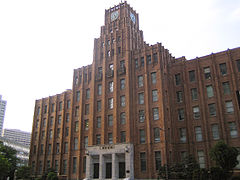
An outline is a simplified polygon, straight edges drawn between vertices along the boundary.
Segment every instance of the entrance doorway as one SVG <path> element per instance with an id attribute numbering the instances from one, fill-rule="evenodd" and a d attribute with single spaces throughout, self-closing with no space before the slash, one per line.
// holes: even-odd
<path id="1" fill-rule="evenodd" d="M 106 163 L 106 179 L 111 178 L 112 178 L 112 163 Z"/>
<path id="2" fill-rule="evenodd" d="M 99 178 L 99 163 L 94 163 L 94 171 L 93 178 L 96 179 L 94 178 Z"/>
<path id="3" fill-rule="evenodd" d="M 119 178 L 125 178 L 125 170 L 126 172 L 125 167 L 125 162 L 119 162 Z"/>

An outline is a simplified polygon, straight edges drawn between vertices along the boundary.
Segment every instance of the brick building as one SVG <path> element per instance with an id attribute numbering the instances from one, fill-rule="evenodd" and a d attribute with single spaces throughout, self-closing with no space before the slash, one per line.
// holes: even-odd
<path id="1" fill-rule="evenodd" d="M 74 70 L 72 90 L 68 90 L 60 94 L 46 98 L 36 100 L 32 134 L 32 140 L 30 154 L 30 163 L 33 175 L 40 175 L 51 167 L 55 168 L 62 179 L 99 179 L 115 179 L 127 177 L 131 179 L 140 179 L 156 178 L 158 170 L 160 164 L 169 164 L 179 161 L 188 154 L 193 154 L 199 162 L 202 168 L 212 166 L 208 155 L 210 148 L 221 138 L 231 146 L 240 147 L 239 130 L 240 124 L 240 96 L 239 92 L 240 86 L 240 48 L 233 49 L 190 60 L 183 58 L 175 58 L 159 43 L 152 45 L 146 44 L 143 39 L 143 33 L 139 28 L 139 21 L 138 14 L 125 2 L 105 11 L 105 24 L 101 28 L 101 36 L 94 40 L 94 50 L 93 61 L 91 65 Z"/>

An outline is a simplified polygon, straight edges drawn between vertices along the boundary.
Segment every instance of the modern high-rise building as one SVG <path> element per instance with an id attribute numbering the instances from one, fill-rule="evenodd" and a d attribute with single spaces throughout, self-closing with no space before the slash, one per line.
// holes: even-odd
<path id="1" fill-rule="evenodd" d="M 190 60 L 183 58 L 175 58 L 159 43 L 150 46 L 144 42 L 143 33 L 139 28 L 139 16 L 125 1 L 105 11 L 105 24 L 101 28 L 100 37 L 94 40 L 93 64 L 74 70 L 72 90 L 68 90 L 60 94 L 41 99 L 36 101 L 32 131 L 32 138 L 29 162 L 32 168 L 32 175 L 37 176 L 43 174 L 50 167 L 55 168 L 61 179 L 148 179 L 157 178 L 158 170 L 160 165 L 177 163 L 188 154 L 194 155 L 202 168 L 210 168 L 213 164 L 209 157 L 210 148 L 221 138 L 230 145 L 236 147 L 240 147 L 239 129 L 240 125 L 240 48 L 233 49 Z"/>
<path id="2" fill-rule="evenodd" d="M 25 146 L 30 146 L 31 137 L 31 133 L 23 131 L 16 129 L 4 129 L 3 132 L 2 136 L 6 139 L 10 139 L 9 140 L 18 142 L 20 144 L 27 145 Z"/>
<path id="3" fill-rule="evenodd" d="M 4 122 L 4 118 L 5 114 L 7 101 L 6 101 L 2 99 L 2 95 L 0 95 L 0 136 L 2 136 L 3 126 Z"/>

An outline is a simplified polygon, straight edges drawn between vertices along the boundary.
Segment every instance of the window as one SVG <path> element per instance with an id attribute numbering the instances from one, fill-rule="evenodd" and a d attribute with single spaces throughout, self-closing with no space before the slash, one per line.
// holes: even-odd
<path id="1" fill-rule="evenodd" d="M 127 142 L 126 141 L 126 132 L 125 131 L 121 131 L 120 134 L 120 139 L 121 143 Z"/>
<path id="2" fill-rule="evenodd" d="M 156 170 L 160 170 L 161 166 L 161 151 L 155 151 L 155 164 Z"/>
<path id="3" fill-rule="evenodd" d="M 191 82 L 195 82 L 195 70 L 191 70 L 193 71 L 189 71 L 189 81 Z"/>
<path id="4" fill-rule="evenodd" d="M 121 52 L 121 47 L 118 47 L 118 54 L 122 53 Z"/>
<path id="5" fill-rule="evenodd" d="M 89 99 L 90 97 L 90 89 L 86 89 L 86 99 Z"/>
<path id="6" fill-rule="evenodd" d="M 138 68 L 139 64 L 138 66 L 138 59 L 135 59 L 135 68 Z"/>
<path id="7" fill-rule="evenodd" d="M 44 108 L 44 114 L 48 113 L 47 112 L 47 105 L 45 105 Z"/>
<path id="8" fill-rule="evenodd" d="M 75 137 L 74 140 L 74 150 L 77 150 L 78 148 L 78 138 Z"/>
<path id="9" fill-rule="evenodd" d="M 51 144 L 48 144 L 48 154 L 51 154 L 51 146 L 52 148 Z"/>
<path id="10" fill-rule="evenodd" d="M 55 108 L 55 104 L 52 104 L 51 108 L 51 112 L 54 112 Z"/>
<path id="11" fill-rule="evenodd" d="M 147 166 L 146 157 L 146 153 L 144 152 L 140 152 L 140 168 L 143 173 L 144 170 L 145 172 L 147 167 L 145 166 Z"/>
<path id="12" fill-rule="evenodd" d="M 46 127 L 46 118 L 44 118 L 43 121 L 43 127 Z"/>
<path id="13" fill-rule="evenodd" d="M 108 144 L 112 144 L 113 142 L 113 134 L 112 133 L 108 133 Z"/>
<path id="14" fill-rule="evenodd" d="M 71 101 L 69 100 L 67 100 L 67 109 L 69 109 L 71 105 Z"/>
<path id="15" fill-rule="evenodd" d="M 39 161 L 39 174 L 42 174 L 42 161 Z"/>
<path id="16" fill-rule="evenodd" d="M 36 145 L 34 145 L 33 153 L 36 154 Z"/>
<path id="17" fill-rule="evenodd" d="M 230 114 L 234 112 L 234 109 L 232 101 L 227 101 L 225 102 L 226 112 Z"/>
<path id="18" fill-rule="evenodd" d="M 180 109 L 178 109 L 178 119 L 179 121 L 183 121 L 185 117 L 184 116 L 184 109 L 182 108 Z"/>
<path id="19" fill-rule="evenodd" d="M 157 53 L 154 53 L 153 56 L 153 62 L 155 63 L 159 62 L 158 61 Z"/>
<path id="20" fill-rule="evenodd" d="M 139 120 L 140 124 L 142 121 L 143 123 L 145 119 L 145 115 L 144 110 L 139 110 Z"/>
<path id="21" fill-rule="evenodd" d="M 97 128 L 101 128 L 101 117 L 99 117 L 101 116 L 97 117 Z"/>
<path id="22" fill-rule="evenodd" d="M 108 101 L 108 105 L 109 109 L 113 109 L 113 98 L 109 98 Z"/>
<path id="23" fill-rule="evenodd" d="M 98 91 L 97 89 L 98 95 L 102 95 L 102 85 L 100 84 L 98 84 Z"/>
<path id="24" fill-rule="evenodd" d="M 89 104 L 85 104 L 85 115 L 88 115 L 89 113 Z"/>
<path id="25" fill-rule="evenodd" d="M 56 145 L 56 154 L 59 154 L 60 150 L 60 147 L 58 142 Z"/>
<path id="26" fill-rule="evenodd" d="M 209 85 L 207 86 L 206 87 L 208 99 L 209 98 L 214 96 L 213 88 L 212 85 Z"/>
<path id="27" fill-rule="evenodd" d="M 183 100 L 183 95 L 182 91 L 178 91 L 177 93 L 176 91 L 177 98 L 177 102 L 182 102 Z"/>
<path id="28" fill-rule="evenodd" d="M 88 147 L 88 136 L 85 136 L 84 139 L 84 146 L 85 148 Z"/>
<path id="29" fill-rule="evenodd" d="M 47 160 L 47 169 L 51 168 L 50 167 L 50 160 Z"/>
<path id="30" fill-rule="evenodd" d="M 73 169 L 72 170 L 73 174 L 75 174 L 77 170 L 77 157 L 73 157 Z"/>
<path id="31" fill-rule="evenodd" d="M 151 80 L 152 84 L 156 84 L 156 72 L 152 72 L 151 75 Z"/>
<path id="32" fill-rule="evenodd" d="M 108 115 L 108 126 L 113 126 L 113 115 Z"/>
<path id="33" fill-rule="evenodd" d="M 154 141 L 155 143 L 160 142 L 160 129 L 159 128 L 155 128 L 153 129 L 154 133 Z"/>
<path id="34" fill-rule="evenodd" d="M 109 64 L 109 70 L 113 71 L 114 69 L 114 68 L 113 64 Z"/>
<path id="35" fill-rule="evenodd" d="M 113 92 L 113 81 L 110 81 L 109 84 L 109 91 L 110 93 Z"/>
<path id="36" fill-rule="evenodd" d="M 153 102 L 157 102 L 158 100 L 158 95 L 157 90 L 152 90 L 152 100 Z"/>
<path id="37" fill-rule="evenodd" d="M 144 104 L 144 93 L 139 93 L 138 95 L 139 99 L 138 97 L 139 103 L 140 104 Z"/>
<path id="38" fill-rule="evenodd" d="M 153 108 L 153 120 L 158 120 L 159 118 L 159 113 L 158 108 Z"/>
<path id="39" fill-rule="evenodd" d="M 223 74 L 223 76 L 227 74 L 227 68 L 226 63 L 221 63 L 223 64 L 219 64 L 220 72 L 222 76 Z"/>
<path id="40" fill-rule="evenodd" d="M 125 79 L 121 79 L 120 82 L 120 88 L 121 90 L 125 89 Z"/>
<path id="41" fill-rule="evenodd" d="M 125 105 L 125 96 L 120 96 L 120 101 L 121 107 L 125 107 L 126 103 Z"/>
<path id="42" fill-rule="evenodd" d="M 50 129 L 49 134 L 49 139 L 52 139 L 52 134 L 53 136 L 52 129 Z"/>
<path id="43" fill-rule="evenodd" d="M 236 61 L 238 72 L 240 72 L 240 59 Z"/>
<path id="44" fill-rule="evenodd" d="M 175 75 L 175 83 L 176 85 L 180 85 L 181 83 L 181 79 L 180 74 L 181 73 Z"/>
<path id="45" fill-rule="evenodd" d="M 123 113 L 120 113 L 120 122 L 121 124 L 125 124 L 126 122 L 126 116 L 125 112 L 121 112 Z"/>
<path id="46" fill-rule="evenodd" d="M 110 57 L 111 53 L 111 51 L 109 49 L 107 52 L 107 56 Z"/>
<path id="47" fill-rule="evenodd" d="M 140 129 L 139 132 L 140 140 L 140 144 L 144 144 L 145 142 L 145 131 L 142 129 Z"/>
<path id="48" fill-rule="evenodd" d="M 39 122 L 39 120 L 37 120 L 36 123 L 36 128 L 38 128 Z"/>
<path id="49" fill-rule="evenodd" d="M 220 138 L 219 135 L 219 129 L 218 124 L 213 124 L 211 127 L 212 131 L 212 135 L 214 140 L 218 140 Z"/>
<path id="50" fill-rule="evenodd" d="M 227 95 L 231 93 L 230 88 L 229 82 L 224 82 L 222 83 L 223 91 L 224 95 Z"/>
<path id="51" fill-rule="evenodd" d="M 101 136 L 102 135 L 98 134 L 96 136 L 96 145 L 102 144 L 101 143 Z"/>
<path id="52" fill-rule="evenodd" d="M 55 160 L 55 171 L 59 172 L 58 171 L 58 160 Z"/>
<path id="53" fill-rule="evenodd" d="M 58 123 L 60 126 L 62 117 L 60 114 L 58 117 Z"/>
<path id="54" fill-rule="evenodd" d="M 181 128 L 179 129 L 180 135 L 180 142 L 181 142 L 185 143 L 186 141 L 186 128 Z"/>
<path id="55" fill-rule="evenodd" d="M 200 168 L 205 168 L 205 161 L 204 152 L 202 150 L 198 150 L 200 151 L 197 151 L 199 164 L 200 166 Z"/>
<path id="56" fill-rule="evenodd" d="M 70 118 L 70 117 L 69 113 L 66 113 L 66 122 L 69 122 Z"/>
<path id="57" fill-rule="evenodd" d="M 80 91 L 77 91 L 76 94 L 76 102 L 79 102 L 80 100 Z"/>
<path id="58" fill-rule="evenodd" d="M 199 119 L 200 117 L 200 111 L 198 106 L 194 106 L 196 107 L 193 107 L 193 118 L 195 119 Z"/>
<path id="59" fill-rule="evenodd" d="M 210 67 L 205 67 L 204 70 L 204 75 L 206 80 L 209 79 L 211 79 L 211 74 Z"/>
<path id="60" fill-rule="evenodd" d="M 193 100 L 198 100 L 198 95 L 197 88 L 192 88 L 191 91 L 192 100 L 195 101 Z"/>
<path id="61" fill-rule="evenodd" d="M 69 134 L 69 127 L 66 127 L 65 130 L 65 136 L 66 138 Z"/>
<path id="62" fill-rule="evenodd" d="M 147 63 L 150 64 L 151 64 L 151 55 L 147 55 Z"/>
<path id="63" fill-rule="evenodd" d="M 38 107 L 37 110 L 37 115 L 41 114 L 40 113 L 40 107 Z"/>
<path id="64" fill-rule="evenodd" d="M 86 170 L 86 156 L 84 156 L 83 159 L 83 171 L 85 174 Z"/>
<path id="65" fill-rule="evenodd" d="M 138 87 L 143 87 L 143 76 L 141 75 L 139 76 L 138 77 Z"/>
<path id="66" fill-rule="evenodd" d="M 101 112 L 101 100 L 97 101 L 97 111 L 100 112 Z"/>
<path id="67" fill-rule="evenodd" d="M 212 104 L 208 104 L 208 107 L 210 116 L 216 116 L 216 108 L 214 103 Z"/>
<path id="68" fill-rule="evenodd" d="M 67 170 L 67 160 L 63 160 L 63 174 L 66 174 Z"/>
<path id="69" fill-rule="evenodd" d="M 59 111 L 62 111 L 62 102 L 59 102 Z"/>
<path id="70" fill-rule="evenodd" d="M 89 120 L 87 119 L 85 120 L 84 121 L 84 129 L 87 130 L 89 129 Z"/>
<path id="71" fill-rule="evenodd" d="M 60 136 L 60 128 L 57 128 L 57 138 L 61 137 Z"/>
<path id="72" fill-rule="evenodd" d="M 77 121 L 75 121 L 75 132 L 78 132 L 79 130 L 79 122 Z"/>
<path id="73" fill-rule="evenodd" d="M 195 127 L 195 131 L 196 141 L 199 142 L 203 140 L 202 137 L 202 132 L 201 127 L 197 126 L 199 127 Z"/>
<path id="74" fill-rule="evenodd" d="M 187 152 L 185 151 L 183 151 L 180 153 L 181 161 L 184 161 L 185 160 L 187 156 Z"/>
<path id="75" fill-rule="evenodd" d="M 120 62 L 120 68 L 125 68 L 125 61 L 123 60 L 121 61 Z"/>
<path id="76" fill-rule="evenodd" d="M 237 127 L 235 122 L 229 122 L 228 124 L 231 138 L 235 138 L 239 136 L 238 135 Z"/>
<path id="77" fill-rule="evenodd" d="M 68 153 L 68 142 L 65 142 L 64 145 L 64 152 L 67 153 Z"/>
<path id="78" fill-rule="evenodd" d="M 144 57 L 141 57 L 140 60 L 140 66 L 143 67 L 144 67 Z"/>

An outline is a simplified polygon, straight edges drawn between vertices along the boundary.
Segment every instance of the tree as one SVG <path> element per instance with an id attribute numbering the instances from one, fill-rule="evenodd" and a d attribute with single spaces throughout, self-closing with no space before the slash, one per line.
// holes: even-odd
<path id="1" fill-rule="evenodd" d="M 18 168 L 17 171 L 16 175 L 17 179 L 24 179 L 25 180 L 30 179 L 31 169 L 31 167 L 27 166 L 22 166 Z"/>
<path id="2" fill-rule="evenodd" d="M 10 164 L 7 159 L 8 158 L 5 158 L 1 153 L 0 155 L 0 179 L 4 179 L 4 176 L 5 178 L 8 174 L 10 168 Z"/>
<path id="3" fill-rule="evenodd" d="M 51 172 L 53 171 L 49 172 L 47 176 L 47 180 L 58 180 L 58 178 L 56 172 Z"/>
<path id="4" fill-rule="evenodd" d="M 233 169 L 238 163 L 237 157 L 239 153 L 237 149 L 235 147 L 231 147 L 227 145 L 224 141 L 220 141 L 211 149 L 210 154 L 210 158 L 216 162 L 217 167 L 221 168 L 221 169 L 226 176 L 226 178 L 229 177 L 231 177 L 233 172 L 232 171 Z"/>

